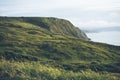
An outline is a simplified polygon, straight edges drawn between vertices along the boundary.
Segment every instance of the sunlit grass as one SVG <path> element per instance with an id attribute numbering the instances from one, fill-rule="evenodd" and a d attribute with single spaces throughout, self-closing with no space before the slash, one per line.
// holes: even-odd
<path id="1" fill-rule="evenodd" d="M 53 80 L 62 80 L 60 79 L 65 80 L 119 80 L 119 77 L 114 75 L 115 76 L 110 76 L 110 73 L 102 73 L 96 72 L 89 70 L 77 72 L 69 71 L 64 70 L 60 68 L 55 68 L 48 65 L 43 65 L 39 63 L 41 62 L 21 62 L 7 61 L 3 59 L 0 62 L 0 79 L 5 80 L 11 79 L 14 80 L 20 80 L 18 79 L 24 80 L 28 79 L 29 80 L 50 80 L 48 79 Z"/>

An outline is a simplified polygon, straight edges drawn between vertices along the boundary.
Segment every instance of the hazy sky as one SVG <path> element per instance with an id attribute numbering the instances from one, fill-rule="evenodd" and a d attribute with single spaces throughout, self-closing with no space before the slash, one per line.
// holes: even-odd
<path id="1" fill-rule="evenodd" d="M 106 26 L 104 27 L 116 26 L 120 26 L 120 0 L 0 0 L 0 16 L 31 16 L 48 17 L 53 17 L 64 18 L 70 20 L 75 26 L 82 27 L 98 27 Z"/>

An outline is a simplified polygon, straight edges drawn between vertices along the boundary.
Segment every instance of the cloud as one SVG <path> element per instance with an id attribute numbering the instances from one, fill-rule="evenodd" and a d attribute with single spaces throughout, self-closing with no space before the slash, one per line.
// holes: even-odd
<path id="1" fill-rule="evenodd" d="M 93 27 L 91 28 L 96 27 L 109 27 L 120 26 L 120 23 L 107 21 L 98 21 L 93 20 L 89 21 L 85 21 L 87 22 L 83 21 L 75 21 L 80 23 L 74 23 L 81 26 L 77 26 L 79 27 Z"/>
<path id="2" fill-rule="evenodd" d="M 6 0 L 1 0 L 0 6 L 1 5 L 3 5 L 2 9 L 3 7 L 4 9 L 7 8 L 10 10 L 15 10 L 19 12 L 22 10 L 23 11 L 27 11 L 25 10 L 29 11 L 33 11 L 31 10 L 38 12 L 41 10 L 51 10 L 55 9 L 53 10 L 57 9 L 55 10 L 60 9 L 64 9 L 62 10 L 67 9 L 74 9 L 89 10 L 103 10 L 114 9 L 116 7 L 120 7 L 120 2 L 119 4 L 118 0 L 41 0 L 43 1 L 39 0 L 10 0 L 12 1 Z"/>
<path id="3" fill-rule="evenodd" d="M 120 19 L 120 0 L 1 0 L 0 5 L 0 16 L 48 16 L 64 18 L 71 20 L 76 26 L 98 26 L 96 25 L 104 26 L 119 25 Z"/>

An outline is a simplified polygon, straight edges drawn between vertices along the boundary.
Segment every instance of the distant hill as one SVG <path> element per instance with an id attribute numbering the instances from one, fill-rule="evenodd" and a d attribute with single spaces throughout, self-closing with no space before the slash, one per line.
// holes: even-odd
<path id="1" fill-rule="evenodd" d="M 120 26 L 116 26 L 112 27 L 94 27 L 83 29 L 82 30 L 87 33 L 94 33 L 99 32 L 112 31 L 120 31 Z"/>
<path id="2" fill-rule="evenodd" d="M 62 19 L 55 18 L 41 17 L 0 17 L 0 79 L 5 80 L 39 80 L 39 79 L 44 80 L 97 80 L 119 80 L 120 72 L 120 46 L 116 46 L 100 43 L 93 42 L 89 41 L 89 38 L 79 29 L 73 26 L 69 21 Z"/>

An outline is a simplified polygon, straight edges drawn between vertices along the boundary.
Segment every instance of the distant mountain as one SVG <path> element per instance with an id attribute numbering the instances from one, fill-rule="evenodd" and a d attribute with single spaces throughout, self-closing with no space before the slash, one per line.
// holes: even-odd
<path id="1" fill-rule="evenodd" d="M 75 27 L 68 21 L 63 19 L 43 17 L 0 17 L 0 80 L 115 80 L 119 80 L 120 70 L 120 46 L 116 46 L 100 43 L 89 41 L 89 38 L 79 29 Z"/>
<path id="2" fill-rule="evenodd" d="M 87 33 L 94 33 L 98 32 L 111 31 L 120 31 L 120 26 L 116 26 L 112 27 L 94 27 L 83 29 L 82 30 Z"/>

